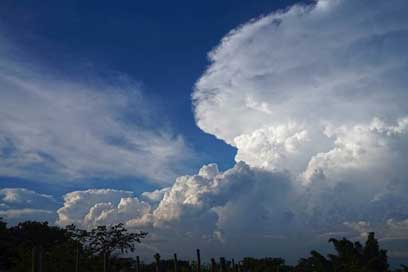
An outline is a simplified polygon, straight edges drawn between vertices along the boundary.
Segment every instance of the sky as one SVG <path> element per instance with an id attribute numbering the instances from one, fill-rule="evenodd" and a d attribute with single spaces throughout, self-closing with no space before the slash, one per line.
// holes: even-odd
<path id="1" fill-rule="evenodd" d="M 408 58 L 406 51 L 408 44 L 408 4 L 405 0 L 383 1 L 378 0 L 254 1 L 162 1 L 156 2 L 124 1 L 119 4 L 106 1 L 67 1 L 17 2 L 5 0 L 0 3 L 0 215 L 11 225 L 23 220 L 46 220 L 61 227 L 73 223 L 83 228 L 122 222 L 131 230 L 146 230 L 150 235 L 139 250 L 147 257 L 158 251 L 163 256 L 171 256 L 175 250 L 182 256 L 192 256 L 195 248 L 227 257 L 258 256 L 282 256 L 292 262 L 313 248 L 326 250 L 328 237 L 364 239 L 369 231 L 375 231 L 393 259 L 408 258 L 408 197 L 404 193 L 408 188 L 407 156 L 408 152 Z"/>

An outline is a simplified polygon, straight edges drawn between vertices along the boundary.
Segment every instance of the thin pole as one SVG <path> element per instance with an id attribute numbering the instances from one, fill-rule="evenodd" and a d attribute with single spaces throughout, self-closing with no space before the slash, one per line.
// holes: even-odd
<path id="1" fill-rule="evenodd" d="M 42 272 L 43 270 L 43 248 L 41 245 L 39 249 L 38 260 L 38 272 Z"/>
<path id="2" fill-rule="evenodd" d="M 33 246 L 32 249 L 32 272 L 36 272 L 36 246 Z"/>
<path id="3" fill-rule="evenodd" d="M 197 254 L 197 271 L 195 272 L 201 272 L 201 261 L 200 250 L 198 249 L 196 250 Z"/>
<path id="4" fill-rule="evenodd" d="M 225 269 L 225 259 L 226 258 L 222 257 L 220 259 L 220 272 L 226 272 Z"/>
<path id="5" fill-rule="evenodd" d="M 174 272 L 178 272 L 178 263 L 177 254 L 174 254 Z"/>
<path id="6" fill-rule="evenodd" d="M 136 258 L 136 270 L 137 272 L 141 272 L 140 269 L 140 259 L 138 255 Z"/>
<path id="7" fill-rule="evenodd" d="M 211 272 L 216 272 L 216 263 L 214 258 L 211 258 Z"/>
<path id="8" fill-rule="evenodd" d="M 159 253 L 156 253 L 154 256 L 154 257 L 156 261 L 156 272 L 160 272 L 160 257 Z"/>
<path id="9" fill-rule="evenodd" d="M 76 241 L 76 249 L 75 264 L 75 272 L 79 272 L 79 241 Z"/>
<path id="10" fill-rule="evenodd" d="M 108 270 L 108 256 L 107 252 L 104 252 L 104 265 L 103 263 L 104 267 L 104 272 L 107 272 Z"/>

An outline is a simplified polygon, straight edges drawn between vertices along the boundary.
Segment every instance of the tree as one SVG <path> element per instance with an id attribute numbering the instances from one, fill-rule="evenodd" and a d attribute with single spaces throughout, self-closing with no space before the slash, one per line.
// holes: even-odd
<path id="1" fill-rule="evenodd" d="M 80 252 L 81 252 L 83 243 L 85 242 L 89 234 L 86 230 L 83 230 L 78 228 L 73 224 L 69 225 L 67 225 L 65 229 L 66 229 L 67 233 L 69 236 L 69 238 L 73 240 L 75 244 L 75 272 L 79 272 Z"/>
<path id="2" fill-rule="evenodd" d="M 386 251 L 379 248 L 378 242 L 375 238 L 374 233 L 369 233 L 365 246 L 363 246 L 358 242 L 352 242 L 344 238 L 340 240 L 332 238 L 328 241 L 333 244 L 337 254 L 329 254 L 327 258 L 315 251 L 311 252 L 312 257 L 301 259 L 296 267 L 296 271 L 308 272 L 309 271 L 316 271 L 318 272 L 323 271 L 350 272 L 384 272 L 388 271 L 388 265 Z"/>
<path id="3" fill-rule="evenodd" d="M 298 264 L 295 269 L 295 271 L 304 272 L 324 272 L 333 271 L 333 267 L 332 263 L 328 260 L 321 254 L 315 250 L 311 251 L 311 257 L 307 258 L 303 258 L 299 260 Z"/>
<path id="4" fill-rule="evenodd" d="M 89 249 L 96 254 L 103 255 L 104 259 L 104 271 L 106 272 L 108 269 L 108 264 L 110 256 L 113 252 L 117 250 L 122 253 L 133 252 L 135 249 L 135 244 L 141 242 L 141 239 L 145 238 L 147 234 L 146 232 L 128 233 L 127 230 L 122 223 L 115 225 L 107 227 L 108 226 L 99 226 L 91 230 L 88 234 L 87 240 Z"/>
<path id="5" fill-rule="evenodd" d="M 31 254 L 32 255 L 31 262 L 32 267 L 36 266 L 38 271 L 43 271 L 43 259 L 46 252 L 54 247 L 64 243 L 67 238 L 63 229 L 55 226 L 49 226 L 47 222 L 25 221 L 9 229 L 10 235 L 14 238 L 13 243 L 15 244 L 17 253 L 15 254 L 16 258 L 14 262 L 18 265 L 24 265 L 24 261 L 27 260 L 26 256 L 30 254 L 30 253 L 27 253 L 27 249 L 31 249 Z"/>
<path id="6" fill-rule="evenodd" d="M 400 268 L 396 269 L 395 272 L 408 272 L 408 266 L 402 265 L 401 264 Z"/>
<path id="7" fill-rule="evenodd" d="M 13 244 L 10 238 L 10 234 L 8 229 L 7 227 L 7 223 L 2 220 L 2 218 L 0 218 L 0 271 L 4 269 L 5 270 L 10 268 L 12 264 L 10 260 L 12 255 L 12 250 L 11 252 L 12 244 Z"/>
<path id="8" fill-rule="evenodd" d="M 386 250 L 380 250 L 378 242 L 376 238 L 375 240 L 374 234 L 372 231 L 368 236 L 363 252 L 363 261 L 366 265 L 366 270 L 369 271 L 387 271 L 388 267 L 388 262 L 387 257 Z"/>

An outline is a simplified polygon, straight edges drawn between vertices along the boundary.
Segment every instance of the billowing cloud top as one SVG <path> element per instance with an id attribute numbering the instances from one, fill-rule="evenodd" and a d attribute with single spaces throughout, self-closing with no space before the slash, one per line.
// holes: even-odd
<path id="1" fill-rule="evenodd" d="M 64 196 L 64 206 L 58 210 L 59 219 L 58 223 L 62 226 L 73 223 L 81 227 L 90 228 L 100 224 L 108 224 L 118 222 L 124 222 L 128 228 L 147 231 L 151 234 L 148 242 L 153 243 L 158 240 L 161 253 L 173 251 L 176 244 L 181 252 L 191 251 L 198 246 L 214 250 L 216 246 L 222 249 L 222 242 L 227 239 L 232 242 L 247 229 L 258 230 L 260 234 L 254 234 L 254 243 L 265 238 L 266 234 L 272 237 L 277 237 L 282 234 L 283 228 L 287 228 L 287 223 L 294 224 L 294 219 L 290 210 L 290 204 L 293 200 L 289 177 L 285 174 L 253 169 L 244 163 L 239 163 L 232 168 L 224 172 L 219 172 L 215 164 L 204 165 L 196 175 L 178 177 L 171 187 L 156 191 L 143 193 L 140 197 L 133 197 L 130 192 L 114 190 L 92 190 L 72 192 Z"/>
<path id="2" fill-rule="evenodd" d="M 209 54 L 211 64 L 205 73 L 198 81 L 193 95 L 197 124 L 201 129 L 238 148 L 237 161 L 242 160 L 254 166 L 273 168 L 285 168 L 301 172 L 313 155 L 330 150 L 339 137 L 327 133 L 327 128 L 346 126 L 351 129 L 356 125 L 370 123 L 375 117 L 395 122 L 407 116 L 408 56 L 405 51 L 408 46 L 408 34 L 407 2 L 403 0 L 390 2 L 378 0 L 371 1 L 321 0 L 310 6 L 295 6 L 286 11 L 275 13 L 250 22 L 230 32 L 222 41 L 220 45 Z"/>

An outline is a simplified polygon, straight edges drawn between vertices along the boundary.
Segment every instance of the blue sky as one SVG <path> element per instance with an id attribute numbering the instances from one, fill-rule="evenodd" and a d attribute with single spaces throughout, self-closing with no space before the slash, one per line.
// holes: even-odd
<path id="1" fill-rule="evenodd" d="M 191 93 L 195 82 L 208 64 L 207 53 L 218 44 L 221 38 L 233 28 L 249 20 L 289 6 L 297 1 L 210 1 L 199 3 L 184 0 L 176 4 L 164 1 L 156 2 L 143 2 L 125 1 L 118 5 L 109 1 L 91 1 L 86 3 L 71 1 L 56 2 L 52 1 L 44 2 L 26 1 L 18 4 L 14 1 L 1 1 L 1 31 L 18 49 L 17 57 L 45 66 L 61 76 L 84 80 L 97 74 L 102 76 L 124 74 L 141 84 L 144 94 L 157 103 L 162 118 L 168 120 L 173 130 L 182 134 L 197 153 L 186 173 L 193 173 L 204 163 L 217 162 L 222 170 L 232 166 L 235 150 L 213 136 L 204 133 L 195 125 L 191 102 Z M 62 193 L 76 188 L 84 190 L 88 183 L 60 188 L 42 186 L 33 180 L 21 180 L 3 177 L 1 183 L 6 187 L 16 183 L 48 193 Z M 144 190 L 152 187 L 140 180 L 136 186 L 133 177 L 128 180 L 109 180 L 89 181 L 89 187 L 110 187 L 137 190 L 141 185 Z"/>
<path id="2" fill-rule="evenodd" d="M 12 224 L 26 219 L 45 220 L 61 226 L 73 223 L 86 229 L 97 225 L 124 222 L 129 229 L 143 229 L 152 234 L 141 251 L 149 257 L 154 250 L 170 257 L 175 244 L 186 257 L 199 245 L 203 251 L 225 256 L 282 256 L 293 260 L 306 254 L 310 248 L 326 248 L 327 237 L 346 237 L 363 240 L 369 231 L 375 231 L 394 259 L 408 257 L 408 248 L 401 246 L 408 238 L 408 198 L 404 193 L 408 188 L 406 163 L 408 159 L 408 58 L 406 51 L 408 40 L 407 2 L 403 0 L 387 1 L 373 0 L 259 1 L 159 1 L 123 1 L 119 4 L 107 1 L 40 1 L 1 1 L 0 6 L 0 216 Z"/>

